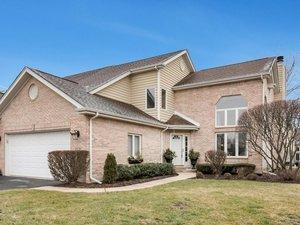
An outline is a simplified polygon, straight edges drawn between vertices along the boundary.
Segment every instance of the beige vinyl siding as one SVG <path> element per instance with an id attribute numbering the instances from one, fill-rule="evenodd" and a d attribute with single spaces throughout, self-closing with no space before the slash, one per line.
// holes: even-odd
<path id="1" fill-rule="evenodd" d="M 168 64 L 167 66 L 160 71 L 160 83 L 161 89 L 165 89 L 166 91 L 166 109 L 160 109 L 160 117 L 161 121 L 165 122 L 173 115 L 175 106 L 174 105 L 175 98 L 174 96 L 174 92 L 172 89 L 172 87 L 186 76 L 191 72 L 191 68 L 188 66 L 187 59 L 184 57 L 186 56 L 182 56 Z M 184 68 L 183 72 L 180 67 L 180 62 L 183 62 Z"/>
<path id="2" fill-rule="evenodd" d="M 156 71 L 145 72 L 140 74 L 132 75 L 131 76 L 131 104 L 135 106 L 150 115 L 156 118 L 158 118 L 157 108 L 157 71 L 155 70 Z M 155 105 L 156 107 L 153 109 L 147 109 L 146 106 L 146 89 L 148 88 L 155 88 L 155 95 L 156 101 Z"/>
<path id="3" fill-rule="evenodd" d="M 131 90 L 130 85 L 131 87 L 130 77 L 126 77 L 109 86 L 105 88 L 97 93 L 99 95 L 113 99 L 130 104 L 131 104 Z"/>

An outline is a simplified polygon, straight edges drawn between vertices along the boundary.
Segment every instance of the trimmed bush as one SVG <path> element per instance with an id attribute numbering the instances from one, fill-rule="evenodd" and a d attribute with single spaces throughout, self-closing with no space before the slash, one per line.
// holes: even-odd
<path id="1" fill-rule="evenodd" d="M 154 177 L 159 176 L 171 175 L 174 174 L 174 166 L 170 163 L 142 163 L 144 164 L 125 165 L 119 164 L 121 165 L 117 165 L 117 180 L 120 181 L 126 181 L 135 179 L 150 178 Z"/>
<path id="2" fill-rule="evenodd" d="M 103 183 L 109 183 L 107 184 L 114 183 L 117 179 L 117 164 L 116 159 L 114 155 L 115 154 L 110 153 L 108 154 L 107 155 L 107 159 L 106 157 L 104 168 Z"/>
<path id="3" fill-rule="evenodd" d="M 223 167 L 222 172 L 223 174 L 228 173 L 232 174 L 233 175 L 238 174 L 238 173 L 241 168 L 245 168 L 243 170 L 247 175 L 254 172 L 255 170 L 255 166 L 254 164 L 244 163 L 237 163 L 235 164 L 224 164 Z M 197 171 L 203 172 L 201 173 L 205 174 L 213 174 L 213 171 L 209 163 L 201 163 L 196 165 Z"/>
<path id="4" fill-rule="evenodd" d="M 224 175 L 224 179 L 230 180 L 231 178 L 232 180 L 232 174 L 228 173 L 224 173 L 223 177 Z"/>
<path id="5" fill-rule="evenodd" d="M 254 173 L 251 173 L 247 175 L 246 178 L 248 180 L 257 180 L 258 176 Z"/>
<path id="6" fill-rule="evenodd" d="M 201 172 L 197 171 L 196 174 L 196 178 L 199 179 L 204 179 L 205 177 L 205 175 Z"/>
<path id="7" fill-rule="evenodd" d="M 55 180 L 57 180 L 64 183 L 70 183 L 78 181 L 79 177 L 85 174 L 86 172 L 87 167 L 88 163 L 88 151 L 78 150 L 65 150 L 61 151 L 53 151 L 48 154 L 48 163 L 50 170 L 51 173 Z"/>
<path id="8" fill-rule="evenodd" d="M 196 167 L 197 171 L 202 172 L 204 174 L 213 174 L 213 171 L 211 167 L 208 163 L 205 163 L 201 164 L 197 164 Z"/>

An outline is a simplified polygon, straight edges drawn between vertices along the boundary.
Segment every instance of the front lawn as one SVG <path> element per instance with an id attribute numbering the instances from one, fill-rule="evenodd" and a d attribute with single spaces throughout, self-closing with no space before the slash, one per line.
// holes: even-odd
<path id="1" fill-rule="evenodd" d="M 300 224 L 300 184 L 292 184 L 270 183 L 244 181 L 206 180 L 187 180 L 153 188 L 130 192 L 99 194 L 75 194 L 29 190 L 6 191 L 0 192 L 0 224 L 68 224 L 72 225 L 79 224 L 149 224 L 235 224 Z"/>

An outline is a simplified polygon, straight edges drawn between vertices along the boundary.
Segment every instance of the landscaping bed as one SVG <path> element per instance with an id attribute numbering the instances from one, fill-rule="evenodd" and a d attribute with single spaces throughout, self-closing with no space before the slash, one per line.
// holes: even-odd
<path id="1" fill-rule="evenodd" d="M 171 177 L 178 176 L 178 174 L 172 174 L 174 175 L 156 176 L 158 177 L 146 178 L 137 179 L 126 181 L 119 181 L 115 183 L 108 184 L 102 183 L 103 184 L 93 183 L 77 182 L 69 184 L 61 184 L 55 185 L 59 187 L 78 188 L 106 188 L 119 187 L 126 186 L 153 181 L 167 178 Z"/>

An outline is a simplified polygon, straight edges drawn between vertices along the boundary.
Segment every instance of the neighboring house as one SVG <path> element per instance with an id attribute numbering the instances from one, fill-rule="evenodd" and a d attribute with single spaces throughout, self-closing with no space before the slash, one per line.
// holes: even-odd
<path id="1" fill-rule="evenodd" d="M 205 152 L 212 149 L 222 149 L 228 154 L 227 162 L 247 162 L 256 164 L 258 170 L 262 170 L 262 158 L 246 146 L 245 133 L 236 133 L 237 117 L 247 109 L 263 103 L 285 98 L 284 70 L 283 57 L 271 57 L 204 70 L 196 71 L 187 51 L 183 50 L 123 64 L 110 66 L 69 76 L 63 78 L 28 67 L 24 68 L 0 101 L 1 122 L 0 127 L 0 169 L 7 175 L 51 178 L 47 163 L 47 152 L 58 149 L 89 150 L 91 158 L 90 173 L 91 179 L 95 181 L 101 179 L 105 160 L 107 153 L 114 153 L 118 163 L 127 163 L 128 156 L 142 155 L 145 162 L 162 162 L 164 149 L 170 148 L 176 152 L 175 165 L 189 167 L 188 153 L 190 149 L 201 152 L 200 162 L 204 161 Z"/>

